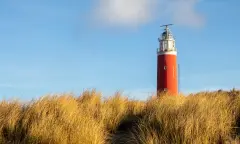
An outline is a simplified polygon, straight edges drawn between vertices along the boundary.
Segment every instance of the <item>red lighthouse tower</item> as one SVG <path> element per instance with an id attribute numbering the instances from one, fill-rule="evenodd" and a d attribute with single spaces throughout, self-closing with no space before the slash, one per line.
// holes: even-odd
<path id="1" fill-rule="evenodd" d="M 178 86 L 177 59 L 177 51 L 175 47 L 175 42 L 174 38 L 169 29 L 168 26 L 173 24 L 170 24 L 166 25 L 162 25 L 166 28 L 165 29 L 160 38 L 158 38 L 159 42 L 159 47 L 157 50 L 157 57 L 158 55 L 157 62 L 157 92 L 161 92 L 165 91 L 171 93 L 169 94 L 177 95 L 178 93 Z"/>

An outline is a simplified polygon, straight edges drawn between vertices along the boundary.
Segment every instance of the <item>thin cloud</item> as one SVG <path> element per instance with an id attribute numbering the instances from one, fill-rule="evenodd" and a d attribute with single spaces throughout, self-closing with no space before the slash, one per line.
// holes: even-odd
<path id="1" fill-rule="evenodd" d="M 172 14 L 172 18 L 174 22 L 181 25 L 192 26 L 196 26 L 198 27 L 204 25 L 205 21 L 204 17 L 202 14 L 198 13 L 195 7 L 196 7 L 199 1 L 197 0 L 174 0 L 169 2 L 169 6 L 168 6 L 170 13 L 171 16 Z"/>
<path id="2" fill-rule="evenodd" d="M 17 89 L 26 89 L 39 88 L 44 86 L 45 85 L 46 85 L 44 80 L 46 79 L 47 75 L 47 73 L 45 69 L 42 69 L 36 66 L 36 67 L 34 66 L 30 67 L 17 65 L 15 64 L 10 64 L 8 65 L 4 65 L 0 66 L 1 69 L 3 69 L 0 73 L 0 80 L 1 78 L 0 88 Z"/>
<path id="3" fill-rule="evenodd" d="M 11 88 L 16 87 L 14 85 L 2 83 L 0 84 L 0 88 Z"/>
<path id="4" fill-rule="evenodd" d="M 204 16 L 198 13 L 195 7 L 198 5 L 199 0 L 99 0 L 94 10 L 94 15 L 96 19 L 102 24 L 110 26 L 137 26 L 148 23 L 159 18 L 164 17 L 170 18 L 170 20 L 176 24 L 190 26 L 202 26 L 205 22 Z"/>
<path id="5" fill-rule="evenodd" d="M 30 84 L 22 83 L 17 83 L 19 84 L 15 83 L 15 84 L 2 83 L 1 85 L 0 83 L 0 88 L 4 88 L 5 90 L 5 88 L 14 89 L 28 89 L 35 88 L 38 86 L 33 86 L 35 85 L 28 83 Z"/>

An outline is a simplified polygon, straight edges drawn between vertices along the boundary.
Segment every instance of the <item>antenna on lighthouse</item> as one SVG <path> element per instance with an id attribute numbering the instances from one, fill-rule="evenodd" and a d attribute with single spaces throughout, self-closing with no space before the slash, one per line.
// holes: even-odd
<path id="1" fill-rule="evenodd" d="M 165 30 L 169 29 L 168 28 L 168 26 L 174 25 L 172 24 L 165 24 L 167 25 L 162 25 L 159 27 L 165 27 Z"/>
<path id="2" fill-rule="evenodd" d="M 165 29 L 164 33 L 168 36 L 170 33 L 171 37 L 175 38 L 171 33 L 171 31 L 168 27 L 174 24 L 165 24 L 167 25 L 162 25 L 159 27 L 165 27 L 164 31 Z"/>

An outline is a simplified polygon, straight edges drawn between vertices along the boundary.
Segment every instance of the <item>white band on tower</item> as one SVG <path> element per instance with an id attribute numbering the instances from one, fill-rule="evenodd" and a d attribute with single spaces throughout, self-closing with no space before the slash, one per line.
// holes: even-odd
<path id="1" fill-rule="evenodd" d="M 177 55 L 177 52 L 175 51 L 169 51 L 167 52 L 159 52 L 156 54 L 161 55 Z"/>

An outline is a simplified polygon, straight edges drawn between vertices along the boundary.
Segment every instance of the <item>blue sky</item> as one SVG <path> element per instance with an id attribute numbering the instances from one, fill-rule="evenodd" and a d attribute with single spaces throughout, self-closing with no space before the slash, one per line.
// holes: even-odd
<path id="1" fill-rule="evenodd" d="M 173 0 L 169 1 L 163 0 L 57 0 L 43 0 L 39 1 L 25 0 L 20 1 L 14 0 L 0 0 L 0 7 L 0 98 L 9 98 L 16 97 L 26 100 L 47 94 L 67 92 L 72 92 L 79 94 L 83 89 L 94 88 L 102 92 L 106 97 L 118 90 L 122 90 L 131 97 L 139 99 L 144 99 L 149 95 L 145 92 L 156 92 L 156 62 L 157 58 L 156 51 L 158 44 L 157 39 L 163 30 L 158 26 L 168 23 L 174 23 L 171 30 L 176 38 L 176 46 L 178 50 L 178 62 L 180 66 L 180 91 L 186 93 L 207 90 L 240 88 L 240 64 L 239 27 L 240 23 L 239 10 L 240 1 L 236 0 Z"/>

